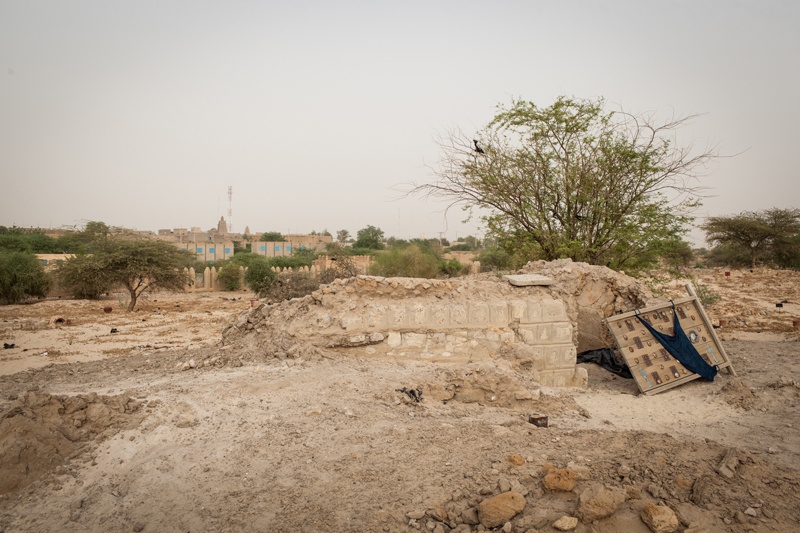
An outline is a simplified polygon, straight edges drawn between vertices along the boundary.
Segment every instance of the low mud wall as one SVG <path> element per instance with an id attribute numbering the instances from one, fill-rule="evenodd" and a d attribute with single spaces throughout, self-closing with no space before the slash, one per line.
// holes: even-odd
<path id="1" fill-rule="evenodd" d="M 296 357 L 309 352 L 309 347 L 331 351 L 356 350 L 365 355 L 463 363 L 505 358 L 531 372 L 536 380 L 547 386 L 586 386 L 586 371 L 575 364 L 576 350 L 573 341 L 573 328 L 563 302 L 552 297 L 542 287 L 513 287 L 501 280 L 438 280 L 360 276 L 327 284 L 311 296 L 274 305 L 262 304 L 237 318 L 223 333 L 223 345 L 241 347 L 246 351 L 267 351 L 278 357 Z"/>

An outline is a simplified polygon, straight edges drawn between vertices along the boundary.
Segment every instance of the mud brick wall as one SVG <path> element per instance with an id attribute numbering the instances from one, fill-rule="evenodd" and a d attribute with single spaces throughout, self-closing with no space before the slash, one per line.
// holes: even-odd
<path id="1" fill-rule="evenodd" d="M 538 287 L 515 288 L 502 281 L 444 280 L 358 276 L 324 286 L 305 301 L 297 300 L 284 304 L 260 306 L 233 327 L 238 331 L 251 331 L 268 336 L 278 327 L 281 334 L 305 339 L 323 348 L 338 350 L 356 349 L 368 355 L 461 363 L 491 360 L 500 357 L 512 359 L 535 374 L 539 382 L 547 386 L 586 386 L 585 369 L 576 367 L 576 350 L 573 341 L 573 327 L 562 301 L 554 299 Z"/>

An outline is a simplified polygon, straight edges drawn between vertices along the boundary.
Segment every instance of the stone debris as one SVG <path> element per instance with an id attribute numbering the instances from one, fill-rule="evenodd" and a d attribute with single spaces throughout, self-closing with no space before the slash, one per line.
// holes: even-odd
<path id="1" fill-rule="evenodd" d="M 553 528 L 562 531 L 570 531 L 576 529 L 579 521 L 577 517 L 573 517 L 564 515 L 552 524 Z"/>
<path id="2" fill-rule="evenodd" d="M 575 472 L 568 468 L 563 469 L 558 469 L 548 472 L 543 479 L 543 487 L 549 490 L 569 492 L 573 490 L 577 483 L 578 476 Z"/>
<path id="3" fill-rule="evenodd" d="M 737 456 L 737 450 L 734 448 L 730 448 L 717 466 L 716 471 L 721 475 L 731 480 L 735 475 L 737 467 L 739 463 Z"/>
<path id="4" fill-rule="evenodd" d="M 478 515 L 480 524 L 486 528 L 495 528 L 503 525 L 525 509 L 526 502 L 525 497 L 518 493 L 514 492 L 507 492 L 484 500 L 478 505 Z"/>
<path id="5" fill-rule="evenodd" d="M 644 523 L 655 533 L 674 533 L 678 528 L 680 523 L 674 511 L 667 506 L 659 505 L 652 503 L 648 503 L 642 510 L 640 516 Z"/>
<path id="6" fill-rule="evenodd" d="M 589 523 L 612 515 L 620 508 L 625 501 L 626 493 L 622 488 L 608 488 L 602 485 L 594 484 L 585 489 L 580 495 L 576 515 L 585 523 Z"/>

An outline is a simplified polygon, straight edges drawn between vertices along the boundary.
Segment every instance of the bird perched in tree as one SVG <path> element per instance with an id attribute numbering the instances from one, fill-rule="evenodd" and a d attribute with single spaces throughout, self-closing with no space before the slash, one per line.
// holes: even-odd
<path id="1" fill-rule="evenodd" d="M 475 150 L 476 152 L 481 154 L 485 154 L 484 150 L 480 147 L 477 140 L 473 139 L 473 142 L 475 146 Z"/>

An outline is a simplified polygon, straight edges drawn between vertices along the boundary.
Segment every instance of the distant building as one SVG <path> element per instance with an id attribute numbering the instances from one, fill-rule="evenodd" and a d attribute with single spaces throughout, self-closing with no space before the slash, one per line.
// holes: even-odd
<path id="1" fill-rule="evenodd" d="M 285 235 L 283 242 L 270 242 L 254 240 L 263 233 L 251 233 L 247 226 L 244 233 L 228 233 L 226 221 L 221 217 L 216 228 L 204 231 L 197 227 L 190 228 L 160 229 L 157 233 L 157 238 L 174 244 L 180 248 L 194 253 L 199 261 L 208 262 L 213 262 L 230 258 L 234 253 L 234 242 L 245 244 L 249 243 L 252 252 L 266 257 L 290 256 L 294 251 L 306 249 L 321 251 L 325 246 L 333 241 L 332 235 L 310 234 L 293 234 Z"/>

